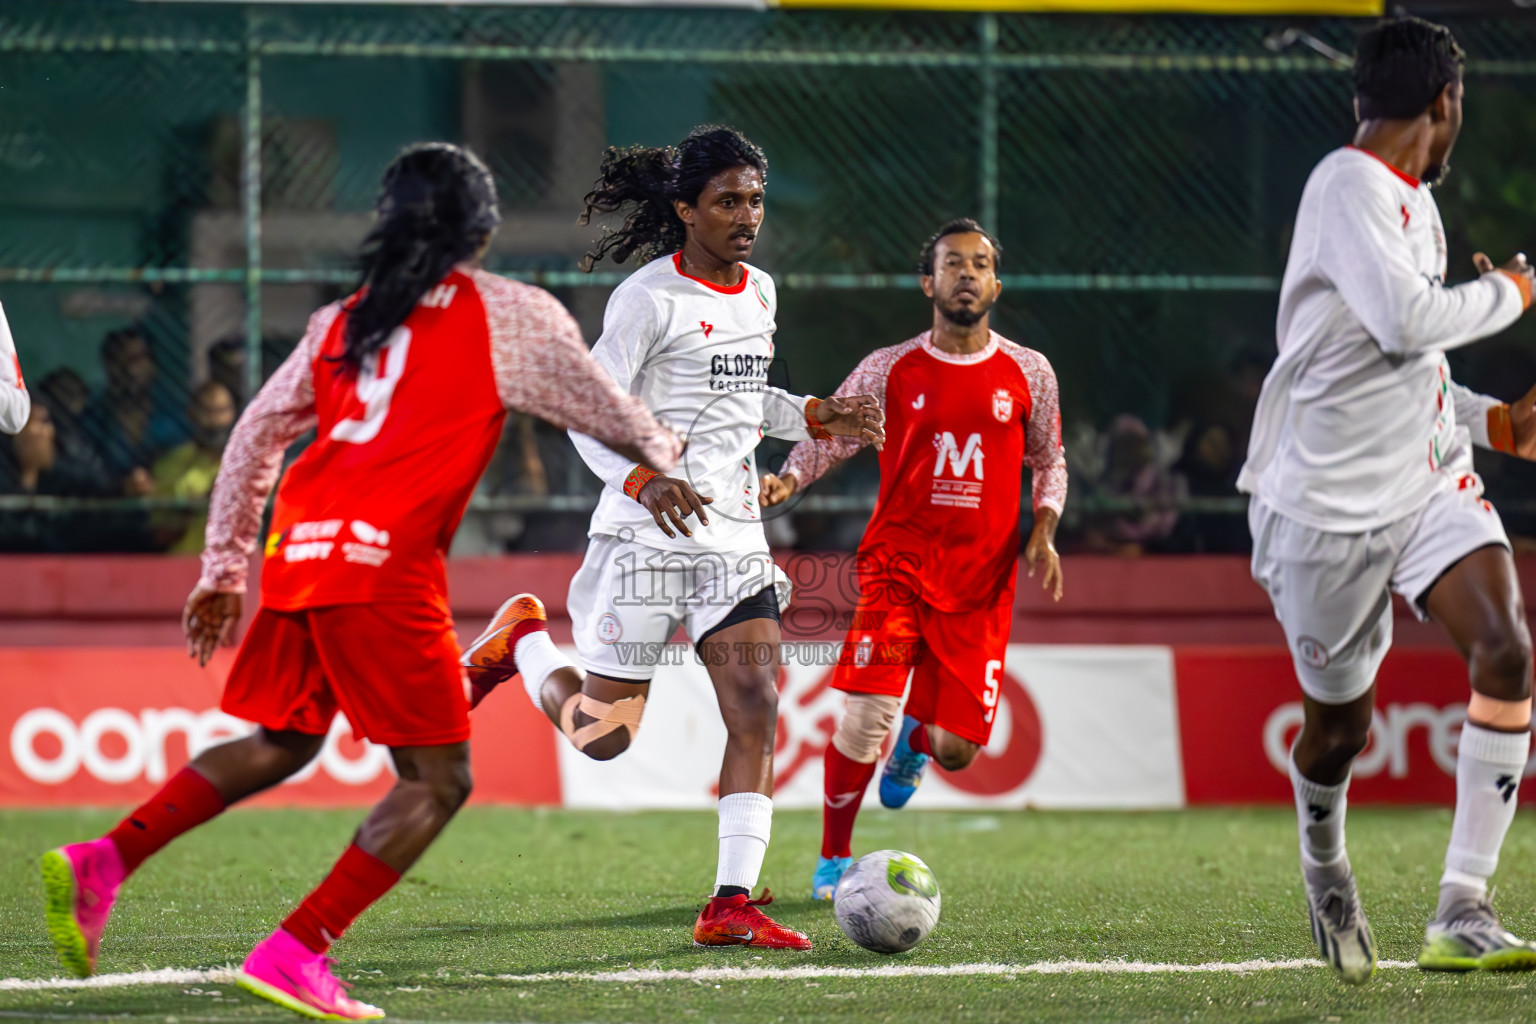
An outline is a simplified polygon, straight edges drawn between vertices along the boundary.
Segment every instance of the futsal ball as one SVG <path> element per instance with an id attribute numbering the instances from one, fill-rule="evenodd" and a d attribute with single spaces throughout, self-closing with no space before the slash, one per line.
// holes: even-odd
<path id="1" fill-rule="evenodd" d="M 834 907 L 837 921 L 844 934 L 855 944 L 874 952 L 893 954 L 911 949 L 926 938 L 938 921 L 941 902 L 939 887 L 932 872 L 922 860 L 911 854 L 893 850 L 882 850 L 862 857 L 852 864 L 842 877 L 835 892 Z"/>

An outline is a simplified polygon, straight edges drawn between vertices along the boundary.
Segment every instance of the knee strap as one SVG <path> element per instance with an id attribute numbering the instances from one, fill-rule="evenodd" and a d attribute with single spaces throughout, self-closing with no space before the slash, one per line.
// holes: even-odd
<path id="1" fill-rule="evenodd" d="M 878 694 L 850 693 L 847 698 L 845 712 L 832 739 L 832 744 L 849 759 L 859 763 L 871 763 L 878 759 L 881 747 L 891 730 L 901 708 L 901 697 Z"/>
<path id="2" fill-rule="evenodd" d="M 584 693 L 570 695 L 563 705 L 561 712 L 561 729 L 576 748 L 583 751 L 591 743 L 622 727 L 626 729 L 631 743 L 641 721 L 645 702 L 645 695 L 632 696 L 610 703 L 599 700 Z M 573 721 L 577 709 L 594 720 L 578 728 Z"/>

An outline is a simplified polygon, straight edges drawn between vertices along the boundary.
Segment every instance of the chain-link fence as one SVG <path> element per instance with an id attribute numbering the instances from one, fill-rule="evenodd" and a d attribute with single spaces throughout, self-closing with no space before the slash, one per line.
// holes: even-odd
<path id="1" fill-rule="evenodd" d="M 506 217 L 487 265 L 553 289 L 595 338 L 607 292 L 628 268 L 586 276 L 575 265 L 594 234 L 575 220 L 605 144 L 672 143 L 701 121 L 734 123 L 768 151 L 769 219 L 754 259 L 780 281 L 779 346 L 792 387 L 825 393 L 869 350 L 919 333 L 930 317 L 913 272 L 917 248 L 940 221 L 967 214 L 995 227 L 1007 249 L 997 329 L 1051 358 L 1062 384 L 1075 536 L 1094 548 L 1240 550 L 1247 542 L 1234 480 L 1259 382 L 1273 352 L 1273 312 L 1292 214 L 1310 166 L 1351 134 L 1348 73 L 1310 48 L 1283 46 L 1284 19 L 533 7 L 63 3 L 11 0 L 0 9 L 0 289 L 32 389 L 53 414 L 57 459 L 45 473 L 20 471 L 36 445 L 0 445 L 0 547 L 51 550 L 196 547 L 198 497 L 212 476 L 198 450 L 216 451 L 215 380 L 240 403 L 296 342 L 310 310 L 356 284 L 348 259 L 366 227 L 379 173 L 400 146 L 426 137 L 464 141 L 486 157 L 498 179 Z M 1536 22 L 1487 20 L 1453 25 L 1471 55 L 1466 130 L 1442 202 L 1455 277 L 1476 246 L 1497 254 L 1522 247 L 1536 207 L 1536 180 L 1521 149 L 1536 123 Z M 557 431 L 514 418 L 464 535 L 469 548 L 579 546 L 596 486 Z M 874 497 L 875 466 L 858 460 L 801 504 L 792 522 L 802 544 L 848 546 Z M 1524 329 L 1456 365 L 1469 384 L 1511 398 L 1536 378 Z M 1516 529 L 1522 529 L 1521 468 L 1491 464 L 1488 474 Z M 1322 41 L 1348 52 L 1358 24 L 1326 20 L 1306 26 Z"/>

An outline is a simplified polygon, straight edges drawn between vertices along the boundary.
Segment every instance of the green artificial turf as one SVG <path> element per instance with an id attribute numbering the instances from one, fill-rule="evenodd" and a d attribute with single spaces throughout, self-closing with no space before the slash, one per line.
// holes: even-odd
<path id="1" fill-rule="evenodd" d="M 819 814 L 780 812 L 762 881 L 778 894 L 769 914 L 809 933 L 817 947 L 809 953 L 693 948 L 689 928 L 713 881 L 716 819 L 708 813 L 620 814 L 475 808 L 465 811 L 401 885 L 360 920 L 334 951 L 357 996 L 404 1020 L 777 1022 L 1082 1021 L 1529 1021 L 1536 1017 L 1536 976 L 1430 975 L 1409 969 L 1382 970 L 1364 989 L 1347 989 L 1321 968 L 1230 975 L 1030 974 L 992 976 L 673 980 L 656 982 L 528 981 L 495 976 L 647 968 L 925 965 L 1129 960 L 1188 964 L 1315 957 L 1308 937 L 1290 810 L 1203 810 L 1162 814 L 865 812 L 855 837 L 856 853 L 887 847 L 910 850 L 928 861 L 943 888 L 943 917 L 928 942 L 896 958 L 864 952 L 842 937 L 828 907 L 807 898 L 819 838 Z M 145 866 L 126 886 L 102 946 L 100 973 L 233 966 L 318 881 L 344 846 L 361 812 L 237 810 L 182 839 Z M 1412 960 L 1430 912 L 1451 816 L 1443 810 L 1351 810 L 1349 847 L 1383 960 Z M 43 928 L 36 858 L 50 846 L 100 833 L 117 815 L 94 811 L 0 812 L 0 979 L 60 976 Z M 204 1020 L 297 1019 L 224 983 L 0 992 L 0 1018 Z M 1496 904 L 1517 933 L 1536 932 L 1536 828 L 1521 814 L 1504 849 Z"/>

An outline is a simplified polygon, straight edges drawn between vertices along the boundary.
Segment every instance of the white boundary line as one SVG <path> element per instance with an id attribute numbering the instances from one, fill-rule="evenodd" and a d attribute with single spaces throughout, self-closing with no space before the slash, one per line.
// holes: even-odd
<path id="1" fill-rule="evenodd" d="M 1314 958 L 1189 964 L 1119 960 L 1101 961 L 1045 961 L 1026 964 L 980 963 L 944 965 L 899 965 L 865 968 L 806 965 L 783 968 L 704 967 L 691 970 L 671 969 L 628 969 L 612 971 L 520 974 L 468 975 L 469 979 L 512 983 L 581 982 L 633 984 L 647 982 L 739 982 L 765 980 L 855 979 L 929 977 L 1100 974 L 1237 974 L 1322 968 L 1322 962 Z M 87 979 L 0 979 L 0 992 L 111 988 L 161 984 L 232 983 L 236 972 L 232 968 L 209 969 L 172 969 L 100 975 Z M 1379 961 L 1380 969 L 1407 969 L 1417 967 L 1413 961 Z"/>

